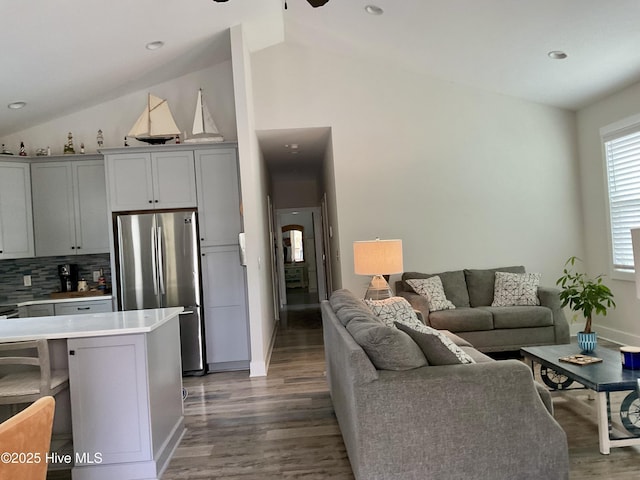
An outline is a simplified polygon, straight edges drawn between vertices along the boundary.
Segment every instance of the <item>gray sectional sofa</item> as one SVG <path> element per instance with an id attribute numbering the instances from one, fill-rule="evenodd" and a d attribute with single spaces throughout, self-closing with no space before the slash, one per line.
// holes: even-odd
<path id="1" fill-rule="evenodd" d="M 435 366 L 415 358 L 411 337 L 398 329 L 376 325 L 366 337 L 374 344 L 377 367 L 349 331 L 357 335 L 368 322 L 380 322 L 366 305 L 347 290 L 339 290 L 321 304 L 328 381 L 333 404 L 356 480 L 416 480 L 420 479 L 509 480 L 568 479 L 568 451 L 565 433 L 553 418 L 549 393 L 534 381 L 530 369 L 518 360 L 494 361 L 454 335 L 448 334 L 477 363 Z M 388 369 L 381 369 L 379 363 L 386 360 Z"/>
<path id="2" fill-rule="evenodd" d="M 474 347 L 483 352 L 517 351 L 524 346 L 531 346 L 569 343 L 570 336 L 569 325 L 564 314 L 558 294 L 559 290 L 547 287 L 538 287 L 539 306 L 491 306 L 494 296 L 495 272 L 524 273 L 525 269 L 522 265 L 491 269 L 469 269 L 430 274 L 411 272 L 403 273 L 401 281 L 396 282 L 396 295 L 406 298 L 415 309 L 420 312 L 426 324 L 437 329 L 446 329 L 469 341 Z M 417 294 L 406 281 L 412 279 L 424 279 L 439 275 L 447 298 L 455 305 L 455 309 L 430 312 L 426 297 Z"/>

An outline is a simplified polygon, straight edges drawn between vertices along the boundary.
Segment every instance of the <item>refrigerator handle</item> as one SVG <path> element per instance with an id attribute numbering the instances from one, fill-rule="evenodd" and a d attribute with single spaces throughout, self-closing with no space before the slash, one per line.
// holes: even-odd
<path id="1" fill-rule="evenodd" d="M 157 238 L 158 260 L 158 276 L 160 284 L 160 292 L 163 296 L 165 294 L 164 269 L 164 256 L 162 240 L 162 227 L 157 227 Z"/>
<path id="2" fill-rule="evenodd" d="M 152 249 L 151 247 L 152 253 L 151 251 L 152 259 L 152 265 L 154 294 L 157 296 L 158 292 L 158 284 L 157 277 L 158 279 L 157 270 L 157 235 L 156 228 L 151 228 L 151 241 Z"/>

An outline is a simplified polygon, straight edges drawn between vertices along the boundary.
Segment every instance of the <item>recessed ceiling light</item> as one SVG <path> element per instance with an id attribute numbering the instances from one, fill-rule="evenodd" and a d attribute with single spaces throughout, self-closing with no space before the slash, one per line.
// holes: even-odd
<path id="1" fill-rule="evenodd" d="M 22 101 L 18 101 L 10 103 L 7 105 L 9 109 L 20 109 L 26 106 L 26 102 Z"/>
<path id="2" fill-rule="evenodd" d="M 295 149 L 294 150 L 299 148 L 299 145 L 294 143 L 295 144 L 291 144 L 290 147 L 291 149 Z"/>
<path id="3" fill-rule="evenodd" d="M 547 53 L 549 58 L 558 60 L 565 59 L 567 58 L 567 54 L 565 52 L 561 51 L 551 51 Z"/>
<path id="4" fill-rule="evenodd" d="M 383 9 L 375 5 L 369 5 L 365 6 L 365 10 L 368 14 L 375 15 L 381 15 L 384 13 Z"/>
<path id="5" fill-rule="evenodd" d="M 161 48 L 164 46 L 164 42 L 162 41 L 154 41 L 146 44 L 145 48 L 149 50 L 156 50 Z"/>

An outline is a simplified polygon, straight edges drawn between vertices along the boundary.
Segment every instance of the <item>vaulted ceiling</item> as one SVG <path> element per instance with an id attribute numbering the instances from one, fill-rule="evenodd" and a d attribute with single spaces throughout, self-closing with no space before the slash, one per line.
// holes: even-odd
<path id="1" fill-rule="evenodd" d="M 3 3 L 3 26 L 0 32 L 2 51 L 2 74 L 0 78 L 0 136 L 209 66 L 230 58 L 227 29 L 234 24 L 274 18 L 285 24 L 287 40 L 334 50 L 347 55 L 362 55 L 456 83 L 573 110 L 640 80 L 640 1 L 564 0 L 331 0 L 323 7 L 313 8 L 304 0 L 288 0 L 286 11 L 283 0 L 230 0 L 222 4 L 208 0 L 61 0 L 56 2 L 12 1 Z M 365 5 L 373 3 L 385 12 L 381 15 L 366 14 Z M 548 57 L 548 51 L 565 51 L 567 58 L 559 61 Z M 149 50 L 144 46 L 153 41 L 164 41 L 164 48 Z M 7 105 L 20 100 L 28 104 L 20 110 L 8 109 Z"/>

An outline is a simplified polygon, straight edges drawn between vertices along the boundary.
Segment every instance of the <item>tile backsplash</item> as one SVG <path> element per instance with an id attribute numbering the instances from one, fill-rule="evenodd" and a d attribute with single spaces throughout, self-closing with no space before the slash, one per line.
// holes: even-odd
<path id="1" fill-rule="evenodd" d="M 4 260 L 0 260 L 0 297 L 5 297 L 11 301 L 25 301 L 35 297 L 47 296 L 53 292 L 60 291 L 60 281 L 58 275 L 58 265 L 68 263 L 78 265 L 79 277 L 88 281 L 90 287 L 94 286 L 93 277 L 93 271 L 98 271 L 102 268 L 108 284 L 111 284 L 110 254 L 103 254 L 45 257 Z M 23 275 L 31 275 L 32 287 L 24 286 Z"/>

